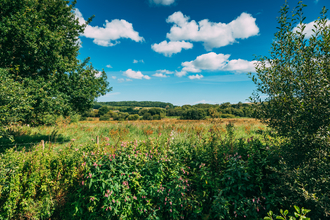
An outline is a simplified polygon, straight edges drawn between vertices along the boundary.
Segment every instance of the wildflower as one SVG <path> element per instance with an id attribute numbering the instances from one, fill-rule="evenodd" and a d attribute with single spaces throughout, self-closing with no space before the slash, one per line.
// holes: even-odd
<path id="1" fill-rule="evenodd" d="M 170 209 L 170 212 L 172 212 L 172 209 Z"/>
<path id="2" fill-rule="evenodd" d="M 82 181 L 82 185 L 84 185 L 84 181 Z"/>
<path id="3" fill-rule="evenodd" d="M 71 141 L 75 141 L 75 139 L 71 139 Z"/>

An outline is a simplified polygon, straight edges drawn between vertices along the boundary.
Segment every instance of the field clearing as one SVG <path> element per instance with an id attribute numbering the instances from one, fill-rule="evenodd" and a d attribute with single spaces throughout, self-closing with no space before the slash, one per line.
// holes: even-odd
<path id="1" fill-rule="evenodd" d="M 229 119 L 197 120 L 180 120 L 172 118 L 164 118 L 166 119 L 149 121 L 145 120 L 133 121 L 100 121 L 96 120 L 90 121 L 82 121 L 70 124 L 65 120 L 61 121 L 55 126 L 49 126 L 29 127 L 27 126 L 13 127 L 12 131 L 15 136 L 15 143 L 8 140 L 0 140 L 0 145 L 2 146 L 2 150 L 7 149 L 16 145 L 18 150 L 24 147 L 28 148 L 40 143 L 42 139 L 47 143 L 56 144 L 56 148 L 60 148 L 73 141 L 77 144 L 81 144 L 92 141 L 96 141 L 98 135 L 100 142 L 108 141 L 106 142 L 111 145 L 116 145 L 120 142 L 125 141 L 130 141 L 150 139 L 156 139 L 162 136 L 168 136 L 171 132 L 175 133 L 177 141 L 187 140 L 196 137 L 200 138 L 208 135 L 211 129 L 220 135 L 227 136 L 226 126 L 231 122 L 234 126 L 236 139 L 241 138 L 258 137 L 262 135 L 264 130 L 268 130 L 266 126 L 256 119 L 248 118 Z"/>

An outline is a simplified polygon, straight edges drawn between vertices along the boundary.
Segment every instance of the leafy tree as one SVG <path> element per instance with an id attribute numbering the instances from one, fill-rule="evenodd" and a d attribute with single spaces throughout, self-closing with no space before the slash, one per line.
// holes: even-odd
<path id="1" fill-rule="evenodd" d="M 11 78 L 27 91 L 27 95 L 32 97 L 34 101 L 29 103 L 32 110 L 21 120 L 27 123 L 40 124 L 44 116 L 49 114 L 68 115 L 74 112 L 78 112 L 82 113 L 92 107 L 95 98 L 110 91 L 109 84 L 106 80 L 106 75 L 104 71 L 99 76 L 99 71 L 95 70 L 92 65 L 88 65 L 89 58 L 85 59 L 82 63 L 77 59 L 78 53 L 80 47 L 78 38 L 92 18 L 89 18 L 86 24 L 80 25 L 73 12 L 76 1 L 69 5 L 69 1 L 57 0 L 24 0 L 14 1 L 2 0 L 0 3 L 0 67 L 9 69 L 7 75 Z"/>
<path id="2" fill-rule="evenodd" d="M 257 103 L 262 103 L 258 105 L 256 117 L 267 123 L 271 127 L 277 130 L 280 135 L 286 137 L 294 143 L 291 156 L 307 156 L 315 153 L 319 154 L 329 146 L 330 118 L 330 89 L 329 85 L 330 57 L 330 29 L 327 23 L 327 9 L 323 8 L 321 15 L 315 22 L 312 36 L 308 38 L 305 32 L 306 25 L 304 23 L 303 9 L 305 6 L 300 1 L 292 16 L 288 15 L 289 5 L 286 3 L 281 10 L 281 15 L 278 20 L 280 26 L 279 31 L 275 33 L 275 38 L 272 44 L 270 57 L 259 57 L 256 67 L 256 74 L 251 77 L 257 86 L 257 90 L 251 100 Z M 266 99 L 262 101 L 260 94 L 266 95 Z"/>
<path id="3" fill-rule="evenodd" d="M 102 106 L 99 110 L 98 112 L 99 116 L 100 116 L 104 115 L 110 111 L 110 109 L 106 106 Z"/>
<path id="4" fill-rule="evenodd" d="M 8 76 L 7 70 L 0 68 L 0 138 L 9 136 L 6 126 L 10 125 L 11 123 L 15 123 L 25 118 L 32 109 L 31 105 L 35 101 L 28 95 L 29 91 L 29 88 L 24 88 L 21 83 L 16 82 Z"/>

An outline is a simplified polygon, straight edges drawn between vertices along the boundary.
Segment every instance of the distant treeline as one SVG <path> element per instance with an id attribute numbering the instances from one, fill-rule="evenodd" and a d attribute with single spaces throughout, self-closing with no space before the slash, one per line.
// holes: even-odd
<path id="1" fill-rule="evenodd" d="M 159 120 L 165 117 L 175 117 L 188 120 L 200 120 L 208 118 L 225 118 L 248 117 L 252 117 L 254 108 L 253 104 L 244 103 L 240 102 L 236 104 L 232 104 L 228 102 L 220 104 L 201 104 L 191 105 L 175 106 L 170 103 L 155 102 L 147 101 L 143 102 L 129 101 L 124 102 L 103 102 L 95 103 L 93 111 L 89 111 L 82 115 L 83 118 L 90 117 L 100 117 L 100 120 L 136 120 L 140 119 L 145 120 Z M 110 103 L 117 103 L 114 107 Z M 130 104 L 127 106 L 123 106 L 124 103 Z M 132 104 L 137 102 L 137 106 Z M 162 107 L 154 107 L 156 106 L 164 106 Z M 145 108 L 140 106 L 145 105 Z"/>
<path id="2" fill-rule="evenodd" d="M 175 107 L 174 106 L 174 105 L 170 103 L 161 102 L 157 101 L 121 101 L 117 102 L 98 102 L 94 105 L 94 109 L 98 109 L 103 106 L 115 106 L 136 107 L 153 107 L 166 108 L 166 109 Z"/>

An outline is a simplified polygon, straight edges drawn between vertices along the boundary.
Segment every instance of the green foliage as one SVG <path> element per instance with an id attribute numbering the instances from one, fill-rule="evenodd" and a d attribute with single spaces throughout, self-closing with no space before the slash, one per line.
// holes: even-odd
<path id="1" fill-rule="evenodd" d="M 197 109 L 191 108 L 193 109 L 190 109 L 183 111 L 181 118 L 181 119 L 192 120 L 202 120 L 206 118 L 206 113 L 204 109 Z"/>
<path id="2" fill-rule="evenodd" d="M 109 84 L 106 80 L 106 75 L 104 70 L 99 78 L 97 75 L 99 72 L 94 69 L 92 65 L 87 66 L 89 58 L 85 59 L 81 64 L 77 58 L 79 49 L 78 38 L 86 26 L 91 21 L 91 17 L 86 24 L 80 25 L 73 12 L 75 1 L 69 6 L 69 1 L 53 0 L 38 1 L 32 0 L 23 0 L 19 1 L 2 1 L 0 4 L 2 21 L 0 25 L 0 67 L 9 69 L 6 73 L 8 77 L 20 84 L 19 90 L 12 91 L 18 93 L 13 95 L 19 97 L 23 89 L 32 102 L 25 102 L 24 105 L 28 105 L 25 116 L 19 119 L 24 123 L 35 125 L 42 124 L 43 118 L 47 115 L 62 115 L 67 116 L 75 112 L 82 113 L 92 107 L 95 98 L 110 91 Z M 13 116 L 16 112 L 7 112 Z M 27 111 L 32 108 L 34 111 Z M 17 105 L 18 110 L 21 105 Z M 0 89 L 4 90 L 2 86 Z"/>
<path id="3" fill-rule="evenodd" d="M 8 75 L 8 70 L 2 69 L 0 67 L 0 138 L 8 135 L 7 129 L 10 124 L 15 124 L 23 120 L 33 109 L 31 105 L 36 102 L 29 96 L 30 88 L 25 88 L 22 83 L 16 82 Z"/>
<path id="4" fill-rule="evenodd" d="M 280 210 L 281 216 L 276 216 L 276 219 L 289 220 L 296 220 L 297 217 L 300 220 L 310 220 L 310 218 L 306 217 L 306 214 L 310 212 L 312 210 L 304 209 L 302 206 L 301 210 L 298 206 L 294 206 L 296 212 L 294 212 L 294 216 L 296 217 L 290 216 L 287 217 L 288 213 L 289 213 L 288 210 L 283 211 L 282 209 Z M 273 212 L 271 211 L 267 212 L 268 216 L 263 218 L 266 220 L 273 220 Z"/>
<path id="5" fill-rule="evenodd" d="M 169 109 L 173 108 L 173 104 L 169 103 L 160 102 L 146 101 L 122 101 L 118 102 L 98 102 L 98 105 L 116 106 L 135 107 L 156 107 Z"/>
<path id="6" fill-rule="evenodd" d="M 137 114 L 133 114 L 135 115 L 130 115 L 128 116 L 128 120 L 131 120 L 129 121 L 134 120 L 138 120 L 139 119 L 139 115 Z"/>
<path id="7" fill-rule="evenodd" d="M 143 120 L 152 120 L 153 119 L 152 115 L 148 112 L 147 112 L 143 114 Z"/>
<path id="8" fill-rule="evenodd" d="M 74 185 L 78 184 L 79 175 L 81 168 L 83 151 L 93 150 L 93 146 L 87 147 L 79 147 L 79 149 L 71 142 L 67 147 L 57 153 L 51 145 L 46 145 L 44 150 L 40 144 L 34 148 L 32 152 L 26 152 L 25 150 L 18 152 L 11 149 L 0 157 L 0 219 L 17 219 L 24 218 L 41 219 L 49 218 L 55 214 L 54 211 L 59 209 L 64 203 L 67 195 Z"/>
<path id="9" fill-rule="evenodd" d="M 237 116 L 230 114 L 220 114 L 220 118 L 234 118 Z"/>
<path id="10" fill-rule="evenodd" d="M 110 119 L 110 115 L 106 114 L 107 115 L 103 115 L 98 119 L 101 121 L 109 121 Z"/>
<path id="11" fill-rule="evenodd" d="M 102 106 L 102 107 L 98 109 L 98 115 L 101 116 L 102 116 L 109 112 L 111 110 L 106 106 Z"/>
<path id="12" fill-rule="evenodd" d="M 256 117 L 267 123 L 271 127 L 275 129 L 281 135 L 288 138 L 293 144 L 293 149 L 288 149 L 288 161 L 300 160 L 296 162 L 302 162 L 307 158 L 318 157 L 329 149 L 330 109 L 329 65 L 330 61 L 329 51 L 330 45 L 330 29 L 327 23 L 327 9 L 323 8 L 321 15 L 315 22 L 312 36 L 308 39 L 304 31 L 306 27 L 304 23 L 303 9 L 305 6 L 300 0 L 291 17 L 288 13 L 289 7 L 287 3 L 282 7 L 280 16 L 278 19 L 279 26 L 272 44 L 270 57 L 259 57 L 256 67 L 257 74 L 251 77 L 257 86 L 257 91 L 251 99 L 256 103 L 261 102 L 256 111 Z M 264 101 L 261 99 L 260 94 L 267 97 Z M 297 24 L 298 28 L 294 29 Z"/>

